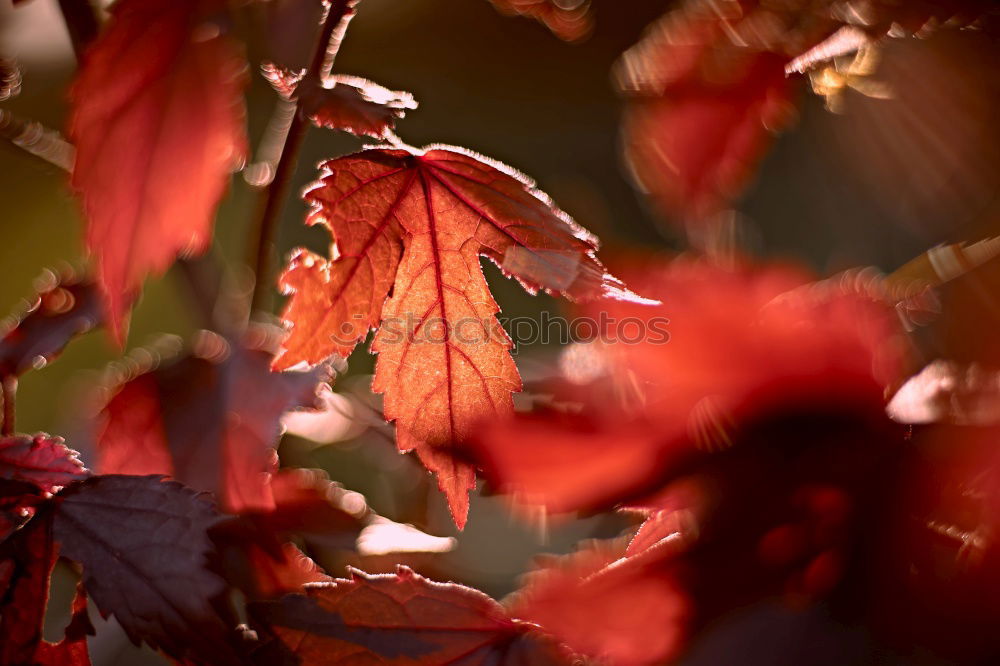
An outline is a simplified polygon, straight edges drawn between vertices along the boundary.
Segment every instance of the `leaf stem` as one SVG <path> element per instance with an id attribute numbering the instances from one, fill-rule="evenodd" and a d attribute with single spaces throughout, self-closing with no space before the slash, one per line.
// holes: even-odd
<path id="1" fill-rule="evenodd" d="M 7 375 L 2 380 L 3 419 L 0 428 L 0 435 L 7 436 L 13 435 L 15 431 L 15 400 L 18 383 L 18 378 L 14 375 Z"/>
<path id="2" fill-rule="evenodd" d="M 270 298 L 270 277 L 274 235 L 297 166 L 298 154 L 303 143 L 309 124 L 296 103 L 295 113 L 285 139 L 273 178 L 265 190 L 256 234 L 252 238 L 249 256 L 253 262 L 255 278 L 252 302 L 253 310 L 266 309 Z M 306 77 L 320 81 L 328 77 L 348 24 L 354 13 L 354 7 L 359 0 L 331 0 L 327 13 L 321 25 L 321 30 Z"/>

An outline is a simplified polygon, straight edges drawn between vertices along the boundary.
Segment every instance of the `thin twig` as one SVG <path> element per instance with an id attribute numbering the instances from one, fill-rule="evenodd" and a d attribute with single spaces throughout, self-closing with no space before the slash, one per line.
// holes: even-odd
<path id="1" fill-rule="evenodd" d="M 252 235 L 249 255 L 253 261 L 255 280 L 252 302 L 254 310 L 264 309 L 270 298 L 270 287 L 271 259 L 273 252 L 273 238 L 297 165 L 298 155 L 310 122 L 302 116 L 296 104 L 296 111 L 288 131 L 275 171 L 273 179 L 264 192 L 262 208 L 256 234 Z M 321 29 L 320 34 L 306 77 L 321 80 L 328 76 L 348 22 L 353 15 L 353 9 L 359 0 L 332 0 Z"/>
<path id="2" fill-rule="evenodd" d="M 0 385 L 2 385 L 3 417 L 2 426 L 0 426 L 0 434 L 7 436 L 13 435 L 15 431 L 15 400 L 18 383 L 17 377 L 13 375 L 9 375 L 4 377 Z"/>

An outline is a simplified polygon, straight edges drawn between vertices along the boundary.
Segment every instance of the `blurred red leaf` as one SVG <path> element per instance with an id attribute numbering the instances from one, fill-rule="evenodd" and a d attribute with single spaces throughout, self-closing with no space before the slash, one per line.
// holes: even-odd
<path id="1" fill-rule="evenodd" d="M 953 27 L 965 26 L 989 11 L 989 3 L 978 0 L 919 1 L 903 3 L 881 0 L 846 4 L 830 0 L 794 0 L 778 3 L 755 0 L 686 0 L 649 27 L 642 40 L 624 54 L 618 68 L 619 86 L 630 99 L 624 121 L 626 159 L 634 178 L 673 222 L 698 225 L 728 207 L 748 186 L 771 142 L 771 133 L 785 128 L 795 116 L 795 85 L 784 73 L 817 67 L 838 54 L 849 53 L 892 32 L 911 31 L 922 35 L 944 24 Z"/>
<path id="2" fill-rule="evenodd" d="M 588 543 L 569 556 L 545 559 L 527 576 L 522 588 L 512 597 L 508 605 L 513 616 L 536 624 L 565 644 L 575 653 L 588 656 L 599 662 L 627 666 L 662 663 L 676 656 L 685 644 L 689 630 L 691 603 L 674 572 L 662 564 L 681 549 L 684 540 L 676 533 L 672 538 L 652 545 L 652 549 L 626 554 L 622 540 Z"/>
<path id="3" fill-rule="evenodd" d="M 906 648 L 918 644 L 948 663 L 987 663 L 995 659 L 1000 647 L 994 628 L 1000 620 L 1000 611 L 994 601 L 1000 593 L 1000 546 L 995 535 L 1000 534 L 1000 454 L 997 447 L 1000 436 L 999 427 L 936 425 L 915 427 L 905 461 L 898 471 L 898 483 L 889 488 L 887 510 L 883 512 L 877 533 L 877 557 L 872 559 L 873 572 L 863 591 L 871 606 L 870 616 L 874 630 L 894 644 Z"/>
<path id="4" fill-rule="evenodd" d="M 321 83 L 309 77 L 305 77 L 303 72 L 293 73 L 273 65 L 264 65 L 264 76 L 284 99 L 297 99 L 300 113 L 304 114 L 317 126 L 346 131 L 356 135 L 383 138 L 391 136 L 395 121 L 404 117 L 406 110 L 417 109 L 417 104 L 410 92 L 394 91 L 362 78 L 344 75 L 331 76 Z"/>
<path id="5" fill-rule="evenodd" d="M 579 41 L 589 36 L 593 30 L 594 23 L 589 0 L 490 0 L 499 12 L 511 16 L 523 16 L 534 19 L 542 23 L 555 35 L 565 41 Z"/>
<path id="6" fill-rule="evenodd" d="M 227 588 L 223 579 L 207 568 L 213 547 L 207 531 L 220 520 L 211 504 L 192 490 L 152 475 L 144 477 L 110 475 L 94 477 L 71 486 L 59 494 L 52 528 L 62 555 L 83 565 L 83 583 L 104 618 L 113 614 L 134 643 L 142 641 L 175 657 L 195 656 L 219 664 L 240 663 L 226 641 L 236 620 L 228 616 L 222 601 Z"/>
<path id="7" fill-rule="evenodd" d="M 235 513 L 248 510 L 270 510 L 275 507 L 268 475 L 277 470 L 274 449 L 281 432 L 280 419 L 290 409 L 313 406 L 318 385 L 327 375 L 323 367 L 304 373 L 276 373 L 269 371 L 271 335 L 262 329 L 254 329 L 243 342 L 231 342 L 213 334 L 202 334 L 193 354 L 168 360 L 134 377 L 126 377 L 104 408 L 98 437 L 99 459 L 98 469 L 101 473 L 166 474 L 196 489 L 214 493 L 223 509 Z"/>
<path id="8" fill-rule="evenodd" d="M 254 624 L 273 636 L 273 641 L 259 663 L 330 663 L 433 664 L 454 663 L 543 666 L 570 663 L 565 654 L 552 641 L 537 633 L 531 625 L 512 620 L 500 605 L 480 592 L 457 584 L 432 582 L 401 566 L 396 574 L 371 575 L 352 569 L 350 579 L 339 579 L 331 583 L 307 586 L 304 595 L 289 595 L 279 601 L 249 604 L 249 613 Z"/>
<path id="9" fill-rule="evenodd" d="M 90 330 L 103 322 L 103 313 L 95 285 L 71 273 L 60 275 L 47 271 L 36 284 L 38 292 L 28 304 L 24 312 L 11 318 L 0 341 L 0 376 L 19 375 L 28 370 L 53 360 L 73 338 Z"/>
<path id="10" fill-rule="evenodd" d="M 39 433 L 33 436 L 21 435 L 0 438 L 0 478 L 32 483 L 45 493 L 55 493 L 61 487 L 73 482 L 87 477 L 89 473 L 77 457 L 77 453 L 65 446 L 63 439 Z"/>
<path id="11" fill-rule="evenodd" d="M 783 128 L 794 115 L 792 83 L 783 72 L 787 58 L 744 43 L 735 43 L 734 27 L 744 15 L 737 5 L 754 3 L 725 3 L 729 11 L 715 11 L 711 3 L 697 0 L 667 14 L 650 28 L 642 41 L 625 53 L 619 67 L 619 84 L 630 98 L 624 122 L 626 156 L 632 175 L 676 223 L 699 223 L 726 208 L 746 186 L 771 142 L 771 132 Z"/>
<path id="12" fill-rule="evenodd" d="M 305 469 L 279 470 L 271 477 L 270 486 L 275 505 L 274 510 L 256 515 L 255 520 L 276 534 L 325 534 L 349 536 L 352 546 L 354 538 L 361 530 L 367 507 L 361 506 L 359 511 L 347 511 L 345 499 L 347 492 L 337 484 L 328 480 L 323 473 Z"/>
<path id="13" fill-rule="evenodd" d="M 468 509 L 468 491 L 476 484 L 473 468 L 455 457 L 455 445 L 470 434 L 474 423 L 483 416 L 508 414 L 512 409 L 511 393 L 520 390 L 520 379 L 508 351 L 512 343 L 494 317 L 498 310 L 481 271 L 479 256 L 488 257 L 532 292 L 540 288 L 581 300 L 606 295 L 631 297 L 595 258 L 596 241 L 559 210 L 520 173 L 455 148 L 430 147 L 425 150 L 369 150 L 325 163 L 322 179 L 305 194 L 313 209 L 307 222 L 327 226 L 337 244 L 331 262 L 304 250 L 297 251 L 281 280 L 282 288 L 293 295 L 283 315 L 292 330 L 273 366 L 278 369 L 315 364 L 334 354 L 347 356 L 372 328 L 380 327 L 371 349 L 380 355 L 372 389 L 385 395 L 385 417 L 396 422 L 397 442 L 401 451 L 415 450 L 426 467 L 437 474 L 439 486 L 446 495 L 456 524 L 463 527 Z"/>
<path id="14" fill-rule="evenodd" d="M 313 405 L 319 383 L 327 376 L 325 366 L 305 373 L 273 373 L 269 368 L 275 331 L 261 327 L 252 330 L 243 342 L 231 342 L 213 334 L 202 333 L 192 354 L 166 360 L 121 384 L 103 409 L 98 437 L 99 468 L 102 473 L 167 474 L 192 487 L 215 494 L 223 510 L 236 515 L 212 531 L 226 578 L 253 598 L 271 598 L 299 588 L 305 583 L 329 579 L 288 540 L 314 531 L 351 549 L 363 525 L 360 519 L 343 509 L 337 500 L 344 491 L 306 471 L 278 471 L 275 449 L 280 435 L 280 417 L 290 410 Z"/>
<path id="15" fill-rule="evenodd" d="M 229 174 L 245 153 L 242 91 L 245 81 L 242 55 L 221 24 L 225 3 L 220 0 L 123 0 L 114 5 L 109 25 L 87 53 L 72 91 L 69 136 L 78 149 L 71 182 L 80 195 L 87 221 L 86 247 L 96 257 L 98 282 L 104 295 L 111 333 L 120 343 L 125 337 L 126 311 L 148 273 L 162 273 L 179 253 L 202 252 L 210 243 L 215 209 L 223 194 Z"/>
<path id="16" fill-rule="evenodd" d="M 652 295 L 662 295 L 666 304 L 655 308 L 616 304 L 606 309 L 613 326 L 603 334 L 611 338 L 606 344 L 594 343 L 609 371 L 577 399 L 584 404 L 571 412 L 552 410 L 524 415 L 480 429 L 475 446 L 486 476 L 496 488 L 555 511 L 597 510 L 656 491 L 681 465 L 731 447 L 741 426 L 771 412 L 811 405 L 835 406 L 882 418 L 883 388 L 899 369 L 898 327 L 891 309 L 828 284 L 788 291 L 802 283 L 803 275 L 782 267 L 726 269 L 703 262 L 677 260 L 663 269 L 647 268 L 637 281 Z M 621 322 L 642 323 L 644 338 L 634 344 L 610 341 L 626 333 Z M 669 322 L 669 340 L 659 335 L 657 325 Z M 598 320 L 596 307 L 589 313 Z"/>

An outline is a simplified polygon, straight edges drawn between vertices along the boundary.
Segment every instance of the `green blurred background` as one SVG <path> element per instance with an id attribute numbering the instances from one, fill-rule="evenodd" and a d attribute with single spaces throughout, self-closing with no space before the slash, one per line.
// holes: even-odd
<path id="1" fill-rule="evenodd" d="M 398 125 L 400 137 L 413 145 L 446 143 L 464 146 L 507 163 L 537 179 L 541 188 L 613 251 L 633 247 L 660 252 L 682 247 L 680 236 L 653 211 L 629 183 L 619 153 L 620 102 L 609 74 L 614 61 L 670 3 L 659 0 L 595 0 L 596 32 L 583 44 L 565 45 L 533 21 L 500 17 L 486 0 L 363 0 L 336 63 L 335 72 L 363 76 L 386 86 L 412 92 L 421 105 Z M 894 100 L 872 100 L 850 92 L 845 116 L 825 112 L 822 100 L 804 92 L 798 125 L 779 139 L 738 208 L 745 237 L 754 252 L 799 260 L 825 274 L 855 265 L 873 265 L 889 271 L 939 242 L 978 239 L 997 230 L 1000 131 L 995 121 L 1000 91 L 994 48 L 982 34 L 962 33 L 892 44 L 879 72 L 897 94 Z M 349 442 L 324 447 L 287 437 L 281 448 L 283 464 L 323 468 L 351 489 L 364 492 L 373 508 L 391 518 L 413 522 L 431 534 L 459 536 L 455 552 L 417 563 L 432 573 L 473 584 L 495 595 L 507 594 L 538 551 L 567 552 L 579 538 L 613 535 L 621 525 L 616 519 L 597 517 L 549 527 L 512 518 L 504 500 L 475 497 L 467 530 L 457 535 L 434 485 L 411 456 L 398 456 L 384 433 L 371 430 Z M 61 171 L 3 141 L 0 150 L 0 311 L 16 309 L 43 268 L 82 261 L 80 217 Z M 23 67 L 23 91 L 2 108 L 57 129 L 64 125 L 67 89 L 76 65 L 55 0 L 32 0 L 13 10 L 9 0 L 0 0 L 0 53 L 17 57 Z M 18 430 L 60 433 L 88 459 L 93 434 L 80 402 L 108 362 L 122 354 L 98 331 L 75 341 L 55 364 L 22 378 L 18 406 Z M 198 325 L 182 279 L 174 272 L 150 281 L 132 319 L 129 348 L 144 345 L 164 333 L 188 337 Z M 266 12 L 259 6 L 245 9 L 235 29 L 248 37 L 252 85 L 248 93 L 251 142 L 255 147 L 277 99 L 257 72 L 261 60 L 277 53 L 289 58 L 312 40 L 295 35 L 279 48 L 261 39 Z M 259 195 L 238 174 L 219 213 L 216 235 L 218 253 L 234 272 L 243 263 Z M 297 192 L 316 176 L 315 163 L 358 148 L 363 142 L 340 133 L 314 129 L 308 135 L 294 183 Z M 555 298 L 528 296 L 489 265 L 486 271 L 505 316 L 533 316 L 560 308 Z M 324 230 L 303 227 L 303 203 L 294 197 L 285 207 L 277 240 L 281 256 L 300 244 L 324 252 L 329 240 Z M 120 635 L 95 646 L 95 663 L 147 663 L 139 653 L 123 649 Z M 558 349 L 528 344 L 516 357 L 526 375 L 546 366 Z M 339 387 L 371 371 L 373 358 L 359 349 Z"/>

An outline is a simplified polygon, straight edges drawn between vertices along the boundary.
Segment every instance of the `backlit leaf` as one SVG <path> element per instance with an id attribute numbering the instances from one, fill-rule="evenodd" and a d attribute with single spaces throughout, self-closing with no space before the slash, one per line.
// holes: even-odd
<path id="1" fill-rule="evenodd" d="M 332 75 L 321 83 L 300 73 L 292 73 L 273 65 L 265 65 L 264 75 L 280 95 L 286 99 L 297 99 L 300 111 L 317 126 L 346 131 L 356 135 L 383 138 L 390 136 L 397 120 L 405 117 L 405 111 L 417 108 L 417 103 L 409 92 L 393 91 L 363 78 L 345 75 Z"/>
<path id="2" fill-rule="evenodd" d="M 540 289 L 583 300 L 604 296 L 635 298 L 595 259 L 596 240 L 558 209 L 521 174 L 456 148 L 432 146 L 424 150 L 374 149 L 324 163 L 323 178 L 305 194 L 313 208 L 307 223 L 327 226 L 335 241 L 331 260 L 300 249 L 279 282 L 292 296 L 283 315 L 292 330 L 274 364 L 276 370 L 315 364 L 335 354 L 346 357 L 372 328 L 380 327 L 371 348 L 379 357 L 372 389 L 385 395 L 385 417 L 396 422 L 397 444 L 402 451 L 415 450 L 427 468 L 436 473 L 457 525 L 464 525 L 468 507 L 467 493 L 475 484 L 474 470 L 455 456 L 454 445 L 467 437 L 478 419 L 511 413 L 511 393 L 520 390 L 520 379 L 509 352 L 511 342 L 494 317 L 498 310 L 482 273 L 480 255 L 489 258 L 533 292 Z"/>
<path id="3" fill-rule="evenodd" d="M 65 446 L 64 441 L 58 437 L 52 437 L 41 433 L 33 436 L 21 435 L 0 438 L 0 478 L 32 483 L 45 493 L 54 493 L 60 488 L 74 481 L 84 479 L 90 474 L 77 457 L 77 453 Z"/>
<path id="4" fill-rule="evenodd" d="M 96 258 L 98 282 L 104 295 L 112 335 L 121 342 L 125 336 L 127 309 L 148 274 L 160 274 L 181 254 L 205 251 L 211 239 L 213 218 L 232 169 L 240 162 L 245 151 L 242 93 L 245 67 L 238 48 L 225 32 L 223 0 L 123 0 L 113 5 L 111 21 L 87 54 L 72 90 L 69 135 L 77 149 L 71 184 L 80 195 L 86 219 L 85 246 Z"/>

